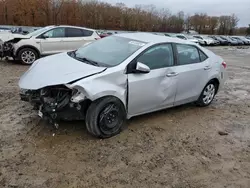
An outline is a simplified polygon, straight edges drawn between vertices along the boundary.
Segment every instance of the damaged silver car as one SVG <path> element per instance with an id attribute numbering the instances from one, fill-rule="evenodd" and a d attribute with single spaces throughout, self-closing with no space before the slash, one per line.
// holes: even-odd
<path id="1" fill-rule="evenodd" d="M 175 106 L 187 103 L 194 102 L 201 106 L 208 106 L 213 100 L 215 96 L 224 83 L 226 64 L 223 59 L 210 51 L 194 43 L 174 38 L 160 36 L 144 33 L 132 33 L 130 34 L 121 34 L 108 37 L 89 44 L 77 50 L 47 57 L 37 60 L 21 78 L 19 84 L 21 91 L 20 95 L 22 100 L 30 102 L 38 111 L 40 116 L 48 121 L 57 127 L 59 120 L 85 120 L 88 132 L 97 137 L 106 138 L 116 135 L 120 132 L 126 119 L 139 115 Z"/>

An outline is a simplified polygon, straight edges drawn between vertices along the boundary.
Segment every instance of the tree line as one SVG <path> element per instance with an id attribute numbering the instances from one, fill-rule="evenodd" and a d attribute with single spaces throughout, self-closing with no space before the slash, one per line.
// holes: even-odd
<path id="1" fill-rule="evenodd" d="M 204 13 L 199 13 L 192 15 L 185 15 L 183 11 L 173 14 L 166 8 L 159 9 L 152 5 L 137 5 L 132 8 L 126 6 L 122 3 L 118 3 L 115 5 L 95 0 L 0 0 L 0 24 L 5 25 L 45 26 L 47 25 L 62 24 L 83 26 L 97 29 L 118 30 L 141 31 L 164 32 L 180 32 L 184 30 L 195 30 L 202 34 L 222 34 L 229 35 L 237 33 L 245 34 L 247 28 L 238 29 L 237 24 L 239 20 L 236 15 L 226 15 L 218 17 L 214 16 L 210 16 Z"/>

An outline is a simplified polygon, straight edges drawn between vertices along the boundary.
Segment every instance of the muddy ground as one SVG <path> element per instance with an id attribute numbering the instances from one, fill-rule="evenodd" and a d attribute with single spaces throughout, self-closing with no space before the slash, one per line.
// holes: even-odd
<path id="1" fill-rule="evenodd" d="M 15 63 L 0 61 L 0 187 L 58 188 L 93 187 L 127 187 L 202 188 L 250 188 L 250 49 L 244 50 L 227 49 L 217 47 L 211 49 L 223 57 L 228 64 L 229 79 L 226 84 L 225 90 L 220 93 L 210 107 L 199 108 L 191 104 L 131 119 L 126 128 L 120 135 L 106 140 L 98 140 L 87 134 L 84 123 L 80 122 L 66 122 L 62 123 L 57 133 L 53 137 L 54 130 L 44 122 L 39 120 L 37 115 L 28 104 L 19 100 L 17 83 L 20 76 L 28 67 Z M 223 136 L 219 135 L 219 130 L 229 133 Z"/>

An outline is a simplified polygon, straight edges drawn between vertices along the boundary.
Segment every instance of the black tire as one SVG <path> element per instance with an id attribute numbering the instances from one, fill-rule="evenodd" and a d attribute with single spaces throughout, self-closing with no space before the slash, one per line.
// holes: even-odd
<path id="1" fill-rule="evenodd" d="M 92 102 L 91 104 L 87 111 L 86 118 L 86 127 L 88 132 L 92 135 L 99 138 L 109 138 L 120 133 L 121 131 L 126 118 L 126 111 L 123 104 L 122 103 L 118 98 L 112 97 L 105 97 Z"/>
<path id="2" fill-rule="evenodd" d="M 212 81 L 210 81 L 204 88 L 201 93 L 199 98 L 196 103 L 198 106 L 202 107 L 209 106 L 212 102 L 217 92 L 218 88 L 218 84 L 216 82 Z M 209 85 L 213 85 L 214 91 L 212 92 L 214 92 L 212 96 L 208 98 L 210 99 L 206 102 L 205 101 L 207 100 L 204 100 L 206 95 L 205 96 L 205 92 L 207 92 L 208 86 L 211 86 Z"/>
<path id="3" fill-rule="evenodd" d="M 38 54 L 34 49 L 30 48 L 25 48 L 21 49 L 18 53 L 17 58 L 18 56 L 18 60 L 20 60 L 22 64 L 26 65 L 30 65 L 34 63 L 34 61 L 38 59 Z M 30 56 L 30 60 L 29 62 L 27 58 L 27 61 L 24 60 L 22 56 L 24 55 L 24 53 L 32 54 L 34 55 Z"/>

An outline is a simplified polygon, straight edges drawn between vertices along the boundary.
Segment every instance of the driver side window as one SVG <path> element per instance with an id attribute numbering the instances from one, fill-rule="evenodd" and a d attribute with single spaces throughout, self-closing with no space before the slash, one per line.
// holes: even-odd
<path id="1" fill-rule="evenodd" d="M 156 69 L 168 67 L 174 65 L 174 60 L 172 46 L 171 44 L 162 44 L 153 47 L 149 49 L 142 55 L 136 61 L 144 64 L 148 66 L 151 70 Z"/>
<path id="2" fill-rule="evenodd" d="M 53 29 L 43 34 L 43 36 L 45 36 L 47 38 L 61 38 L 65 37 L 65 28 L 56 28 L 54 29 Z"/>

